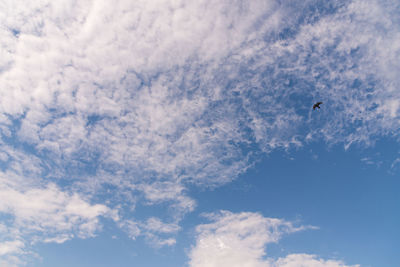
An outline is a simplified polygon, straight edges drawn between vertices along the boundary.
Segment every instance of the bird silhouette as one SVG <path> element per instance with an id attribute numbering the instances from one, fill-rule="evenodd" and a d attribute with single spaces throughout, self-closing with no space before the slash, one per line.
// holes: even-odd
<path id="1" fill-rule="evenodd" d="M 320 109 L 320 104 L 324 103 L 322 102 L 317 102 L 317 103 L 313 105 L 313 110 L 317 109 L 316 108 Z"/>

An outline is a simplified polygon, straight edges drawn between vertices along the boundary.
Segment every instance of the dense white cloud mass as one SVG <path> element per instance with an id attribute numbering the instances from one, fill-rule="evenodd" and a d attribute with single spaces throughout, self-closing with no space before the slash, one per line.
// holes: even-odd
<path id="1" fill-rule="evenodd" d="M 308 228 L 306 227 L 296 227 L 291 223 L 280 219 L 270 218 L 266 218 L 259 214 L 250 212 L 234 213 L 226 211 L 222 211 L 219 213 L 207 215 L 214 222 L 207 224 L 199 225 L 196 229 L 198 235 L 196 244 L 192 249 L 190 253 L 190 261 L 189 265 L 192 267 L 222 267 L 226 266 L 235 267 L 288 267 L 292 266 L 301 267 L 343 267 L 348 266 L 339 261 L 319 259 L 313 255 L 301 254 L 291 254 L 283 258 L 276 259 L 266 258 L 265 246 L 270 243 L 275 243 L 279 241 L 283 234 L 288 234 Z"/>
<path id="2" fill-rule="evenodd" d="M 264 248 L 265 244 L 278 241 L 283 233 L 289 233 L 301 230 L 294 227 L 291 223 L 278 219 L 265 218 L 259 214 L 245 212 L 237 214 L 225 211 L 223 211 L 219 214 L 212 214 L 207 216 L 214 221 L 213 223 L 201 225 L 197 227 L 198 236 L 196 245 L 192 250 L 190 254 L 191 261 L 190 266 L 265 266 L 265 261 L 261 259 L 265 255 Z"/>
<path id="3" fill-rule="evenodd" d="M 157 239 L 157 229 L 146 229 L 129 214 L 136 205 L 168 203 L 174 212 L 167 225 L 176 225 L 184 214 L 193 210 L 197 204 L 187 193 L 187 183 L 211 187 L 229 182 L 251 166 L 257 153 L 303 145 L 307 141 L 322 138 L 331 143 L 342 142 L 346 145 L 359 142 L 369 144 L 378 136 L 385 135 L 397 138 L 400 125 L 400 79 L 397 74 L 400 69 L 400 14 L 398 1 L 317 1 L 238 0 L 234 1 L 207 0 L 195 1 L 144 0 L 93 1 L 21 1 L 7 0 L 0 3 L 1 44 L 0 68 L 1 194 L 10 199 L 1 204 L 1 212 L 17 220 L 16 228 L 28 225 L 51 236 L 34 236 L 42 242 L 61 242 L 73 236 L 91 236 L 99 226 L 97 216 L 110 216 L 111 210 L 118 210 L 121 217 L 119 224 L 133 237 L 142 234 L 167 245 L 175 243 L 173 238 Z M 32 202 L 39 213 L 57 222 L 55 227 L 33 222 L 22 202 L 30 202 L 39 195 L 43 197 Z M 311 103 L 322 98 L 325 106 L 318 114 L 309 112 Z M 47 207 L 41 207 L 47 197 L 52 199 Z M 11 199 L 17 195 L 21 202 L 12 204 Z"/>

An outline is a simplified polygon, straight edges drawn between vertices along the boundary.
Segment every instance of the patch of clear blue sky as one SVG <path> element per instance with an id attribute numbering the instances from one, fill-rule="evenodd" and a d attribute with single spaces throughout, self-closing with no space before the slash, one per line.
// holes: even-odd
<path id="1" fill-rule="evenodd" d="M 400 215 L 397 211 L 400 204 L 398 193 L 400 180 L 397 173 L 389 173 L 391 161 L 398 155 L 399 147 L 397 143 L 389 140 L 381 140 L 371 149 L 353 147 L 347 151 L 338 146 L 328 149 L 324 143 L 316 143 L 296 151 L 272 153 L 245 175 L 233 183 L 210 192 L 206 191 L 199 193 L 199 207 L 197 212 L 206 212 L 222 209 L 228 209 L 234 212 L 246 211 L 261 212 L 264 216 L 281 218 L 292 221 L 298 220 L 300 224 L 318 226 L 320 230 L 310 230 L 290 235 L 282 239 L 278 245 L 273 245 L 266 249 L 271 257 L 283 256 L 289 253 L 307 253 L 319 255 L 327 259 L 336 257 L 350 264 L 360 264 L 364 266 L 396 266 L 400 259 L 397 243 L 400 238 Z M 383 156 L 378 159 L 384 161 L 380 167 L 364 163 L 360 159 L 378 153 Z"/>
<path id="2" fill-rule="evenodd" d="M 186 216 L 182 223 L 182 229 L 177 238 L 177 245 L 171 248 L 154 249 L 148 246 L 140 236 L 136 241 L 131 240 L 110 221 L 105 221 L 104 229 L 98 237 L 84 240 L 74 239 L 59 245 L 51 244 L 42 244 L 37 249 L 44 261 L 30 265 L 46 267 L 55 266 L 121 266 L 184 266 L 188 259 L 186 253 L 194 243 L 194 229 L 196 225 L 208 222 L 199 215 L 204 212 L 214 212 L 222 209 L 237 212 L 247 211 L 258 212 L 267 217 L 281 218 L 290 221 L 297 221 L 299 225 L 312 225 L 320 228 L 316 230 L 307 230 L 285 236 L 279 243 L 267 246 L 267 255 L 273 257 L 285 256 L 290 253 L 304 253 L 315 254 L 326 259 L 341 259 L 348 264 L 361 264 L 361 266 L 396 266 L 400 260 L 400 255 L 397 243 L 400 239 L 400 215 L 398 211 L 400 200 L 398 193 L 400 186 L 399 173 L 389 173 L 391 163 L 399 154 L 399 146 L 395 141 L 386 139 L 377 142 L 375 146 L 370 148 L 352 147 L 346 152 L 341 145 L 329 148 L 323 143 L 314 143 L 297 150 L 274 152 L 264 157 L 256 166 L 233 182 L 213 190 L 203 190 L 193 187 L 189 194 L 199 202 L 197 209 Z M 379 166 L 366 164 L 360 160 L 368 156 L 382 162 Z M 143 213 L 146 209 L 140 209 L 134 214 L 139 218 L 148 217 Z"/>

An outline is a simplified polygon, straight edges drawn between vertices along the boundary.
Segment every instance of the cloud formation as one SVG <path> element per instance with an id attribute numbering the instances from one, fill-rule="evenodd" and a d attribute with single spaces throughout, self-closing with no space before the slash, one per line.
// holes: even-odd
<path id="1" fill-rule="evenodd" d="M 112 210 L 101 204 L 91 204 L 77 193 L 73 194 L 61 191 L 55 184 L 49 184 L 45 187 L 19 186 L 17 187 L 8 181 L 12 176 L 1 175 L 0 182 L 0 212 L 2 215 L 2 224 L 0 224 L 0 257 L 5 256 L 7 264 L 16 263 L 21 264 L 25 261 L 19 257 L 30 253 L 30 247 L 38 242 L 52 243 L 62 243 L 75 237 L 84 238 L 93 237 L 101 228 L 99 217 L 106 217 L 118 222 L 118 214 L 116 210 Z"/>
<path id="2" fill-rule="evenodd" d="M 343 267 L 347 266 L 340 261 L 320 259 L 313 255 L 301 254 L 290 254 L 284 258 L 274 259 L 264 257 L 267 255 L 265 249 L 266 245 L 272 243 L 277 243 L 284 234 L 288 234 L 314 227 L 295 226 L 290 222 L 274 218 L 267 218 L 257 213 L 248 212 L 234 213 L 227 211 L 221 211 L 218 213 L 214 213 L 207 216 L 212 222 L 208 224 L 199 225 L 196 229 L 197 235 L 196 243 L 192 248 L 189 254 L 190 261 L 189 265 L 192 267 L 209 267 L 218 266 L 222 267 L 227 266 L 237 267 L 241 266 L 252 267 L 288 267 L 292 266 L 339 267 Z"/>
<path id="3" fill-rule="evenodd" d="M 324 1 L 320 0 L 294 1 L 226 1 L 212 0 L 190 1 L 146 0 L 133 1 L 119 0 L 111 5 L 106 1 L 32 1 L 28 3 L 3 0 L 0 17 L 1 46 L 0 68 L 1 194 L 6 198 L 0 212 L 15 218 L 20 226 L 51 234 L 35 237 L 43 242 L 61 242 L 75 236 L 92 236 L 100 226 L 98 218 L 118 210 L 122 221 L 118 222 L 133 238 L 140 234 L 149 236 L 159 234 L 155 229 L 147 229 L 132 216 L 135 205 L 156 205 L 168 202 L 171 225 L 177 225 L 184 214 L 194 210 L 197 202 L 188 195 L 187 186 L 193 184 L 205 187 L 214 187 L 231 181 L 254 164 L 256 156 L 277 149 L 286 149 L 322 139 L 329 143 L 341 143 L 347 147 L 355 143 L 371 145 L 380 135 L 398 139 L 400 98 L 399 85 L 400 55 L 399 6 L 397 1 Z M 29 202 L 45 218 L 56 221 L 55 227 L 35 221 L 23 204 Z M 320 112 L 311 113 L 310 104 L 321 99 L 325 102 Z M 164 244 L 173 244 L 173 238 L 168 237 Z M 18 196 L 21 202 L 10 201 Z M 13 180 L 22 182 L 9 185 Z"/>

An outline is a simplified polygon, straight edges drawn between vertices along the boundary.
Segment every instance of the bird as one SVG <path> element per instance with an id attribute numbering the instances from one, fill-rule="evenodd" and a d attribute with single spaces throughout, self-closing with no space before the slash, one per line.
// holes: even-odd
<path id="1" fill-rule="evenodd" d="M 317 102 L 317 103 L 313 105 L 313 110 L 317 109 L 316 108 L 320 109 L 320 104 L 324 103 L 322 102 Z"/>

